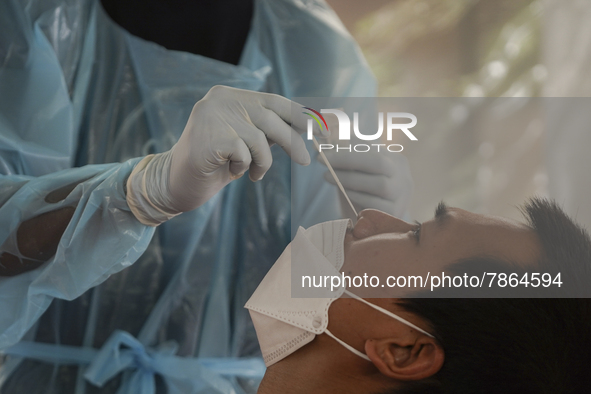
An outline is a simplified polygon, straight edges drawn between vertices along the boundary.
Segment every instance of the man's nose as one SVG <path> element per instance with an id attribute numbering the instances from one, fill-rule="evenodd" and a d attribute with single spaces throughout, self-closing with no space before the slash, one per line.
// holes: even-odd
<path id="1" fill-rule="evenodd" d="M 389 233 L 403 233 L 414 230 L 416 226 L 414 225 L 380 211 L 372 209 L 365 209 L 359 213 L 357 222 L 353 230 L 353 235 L 358 239 L 380 234 Z"/>

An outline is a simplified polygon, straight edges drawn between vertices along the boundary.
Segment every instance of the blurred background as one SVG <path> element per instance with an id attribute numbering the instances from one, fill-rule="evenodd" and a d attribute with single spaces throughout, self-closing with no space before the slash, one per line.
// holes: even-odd
<path id="1" fill-rule="evenodd" d="M 378 81 L 379 95 L 383 97 L 473 97 L 477 104 L 479 97 L 511 97 L 516 99 L 501 99 L 486 108 L 476 105 L 460 107 L 460 116 L 471 119 L 457 127 L 439 127 L 413 145 L 405 144 L 405 153 L 409 160 L 415 186 L 410 216 L 422 220 L 432 216 L 434 206 L 442 198 L 450 205 L 482 213 L 489 213 L 516 218 L 522 217 L 516 207 L 531 195 L 552 196 L 580 222 L 591 228 L 591 161 L 587 152 L 591 145 L 590 115 L 591 67 L 591 1 L 585 0 L 327 0 L 359 44 Z M 450 117 L 458 116 L 458 107 L 451 106 Z"/>

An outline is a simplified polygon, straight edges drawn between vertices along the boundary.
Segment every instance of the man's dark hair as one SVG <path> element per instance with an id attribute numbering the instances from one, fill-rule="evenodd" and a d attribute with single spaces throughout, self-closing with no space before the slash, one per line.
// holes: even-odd
<path id="1" fill-rule="evenodd" d="M 494 394 L 575 394 L 591 393 L 591 298 L 494 298 L 478 299 L 414 298 L 401 301 L 403 308 L 428 320 L 445 352 L 445 361 L 441 370 L 431 378 L 407 384 L 391 393 L 402 394 Z M 539 272 L 562 272 L 563 292 L 555 292 L 556 297 L 588 297 L 589 272 L 591 267 L 591 240 L 587 232 L 576 224 L 552 201 L 535 198 L 526 203 L 522 210 L 531 228 L 537 234 L 542 250 L 537 266 Z M 471 261 L 477 266 L 491 266 L 491 259 L 478 259 Z M 459 264 L 465 268 L 471 262 L 463 261 Z M 502 266 L 507 267 L 508 262 L 498 262 Z M 438 295 L 434 291 L 430 297 Z"/>

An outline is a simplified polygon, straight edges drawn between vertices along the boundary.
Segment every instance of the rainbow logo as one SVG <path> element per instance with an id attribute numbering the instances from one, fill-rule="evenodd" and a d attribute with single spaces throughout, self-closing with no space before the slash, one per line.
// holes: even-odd
<path id="1" fill-rule="evenodd" d="M 303 108 L 308 110 L 314 113 L 314 114 L 307 112 L 302 112 L 312 117 L 318 124 L 320 128 L 321 131 L 322 129 L 322 125 L 320 121 L 321 119 L 326 129 L 327 133 L 329 133 L 329 129 L 328 128 L 327 123 L 322 115 L 317 111 L 309 107 L 303 107 Z M 311 131 L 309 131 L 309 135 L 311 135 Z"/>

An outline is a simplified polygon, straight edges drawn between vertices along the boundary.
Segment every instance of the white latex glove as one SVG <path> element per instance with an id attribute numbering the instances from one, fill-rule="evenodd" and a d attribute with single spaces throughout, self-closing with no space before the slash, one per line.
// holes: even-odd
<path id="1" fill-rule="evenodd" d="M 338 152 L 323 151 L 358 212 L 368 208 L 377 209 L 400 218 L 407 216 L 407 211 L 413 191 L 413 183 L 407 159 L 401 153 L 383 152 L 368 153 L 342 151 Z M 341 205 L 344 216 L 350 216 L 350 209 L 345 199 L 341 197 Z M 327 170 L 324 176 L 327 181 L 336 185 L 331 173 Z M 324 160 L 318 155 L 317 160 L 324 164 Z"/>
<path id="2" fill-rule="evenodd" d="M 127 182 L 127 202 L 132 212 L 143 224 L 155 226 L 181 213 L 195 209 L 207 201 L 231 181 L 240 177 L 248 170 L 251 181 L 261 180 L 273 162 L 270 147 L 275 143 L 279 144 L 296 163 L 307 166 L 311 161 L 303 139 L 292 127 L 301 133 L 306 130 L 306 120 L 304 116 L 292 120 L 291 109 L 292 101 L 277 95 L 250 91 L 221 86 L 215 86 L 195 105 L 185 128 L 179 140 L 170 151 L 146 157 L 136 165 Z"/>

